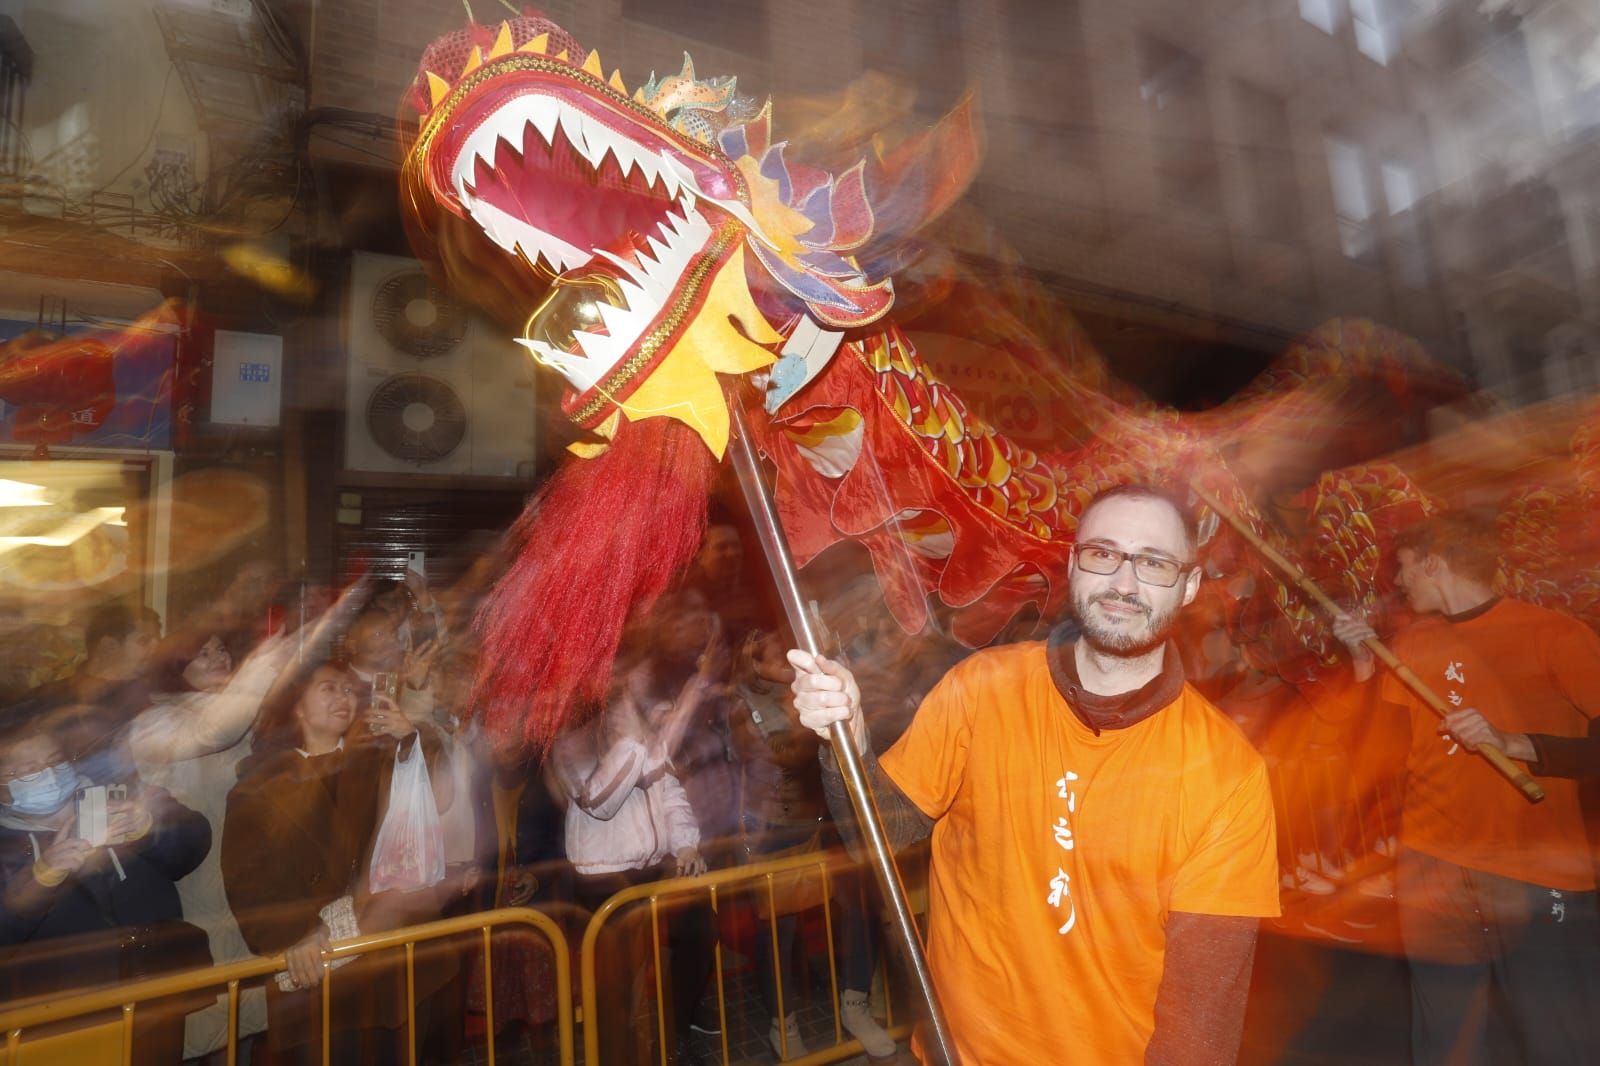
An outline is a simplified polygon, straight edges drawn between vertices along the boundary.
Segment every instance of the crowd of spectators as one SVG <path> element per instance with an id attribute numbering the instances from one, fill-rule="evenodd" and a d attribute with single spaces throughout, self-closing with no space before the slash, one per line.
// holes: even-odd
<path id="1" fill-rule="evenodd" d="M 324 954 L 333 941 L 499 907 L 552 905 L 577 946 L 585 918 L 628 887 L 843 847 L 825 795 L 819 740 L 795 711 L 789 631 L 770 603 L 745 586 L 748 563 L 737 526 L 714 520 L 689 576 L 628 623 L 604 704 L 581 716 L 545 756 L 492 744 L 470 702 L 478 657 L 470 622 L 497 564 L 488 547 L 449 588 L 436 589 L 415 569 L 396 581 L 360 581 L 336 597 L 295 592 L 303 623 L 284 628 L 279 583 L 261 562 L 245 564 L 211 605 L 166 629 L 155 613 L 113 602 L 85 619 L 83 658 L 71 671 L 0 709 L 0 1000 L 6 1003 L 282 953 L 285 970 L 241 987 L 236 1007 L 242 1062 L 319 1062 L 325 1038 L 335 1063 L 397 1063 L 414 1037 L 422 1063 L 464 1062 L 472 1018 L 492 1014 L 497 1032 L 548 1040 L 558 1011 L 554 955 L 538 933 L 497 933 L 487 980 L 476 938 L 419 945 L 409 984 L 400 948 L 332 961 Z M 713 992 L 715 960 L 749 980 L 767 1048 L 778 1061 L 809 1053 L 799 1010 L 832 987 L 840 1025 L 877 1062 L 899 1053 L 882 1025 L 884 942 L 870 879 L 841 870 L 827 880 L 783 876 L 714 910 L 707 897 L 616 911 L 600 936 L 598 998 L 584 1012 L 599 1020 L 603 1062 L 659 1061 L 658 1032 L 667 1035 L 666 1061 L 695 1064 L 729 1020 L 725 998 Z M 1431 723 L 1409 738 L 1405 718 L 1375 712 L 1370 672 L 1345 671 L 1299 687 L 1249 667 L 1212 670 L 1198 658 L 1193 673 L 1266 756 L 1274 780 L 1286 916 L 1339 942 L 1373 933 L 1368 904 L 1396 904 L 1396 859 L 1413 856 L 1399 830 L 1402 779 L 1435 740 Z M 909 638 L 892 622 L 871 577 L 833 587 L 820 628 L 840 661 L 850 663 L 873 717 L 873 747 L 887 750 L 962 650 L 936 637 Z M 136 1063 L 219 1063 L 229 1040 L 229 1002 L 217 989 L 141 1009 L 134 1028 Z M 406 781 L 439 827 L 435 869 L 400 888 L 378 871 Z M 1496 733 L 1482 716 L 1456 725 L 1461 742 L 1506 745 L 1536 771 L 1559 764 L 1550 736 Z M 1587 920 L 1586 873 L 1551 891 L 1558 934 Z M 1400 584 L 1418 611 L 1435 610 L 1417 549 Z M 1338 791 L 1320 790 L 1317 759 L 1344 774 Z M 322 982 L 333 972 L 330 1033 L 322 1034 Z M 1294 919 L 1296 899 L 1344 904 Z M 96 791 L 105 801 L 93 825 L 83 809 Z M 1480 580 L 1474 612 L 1498 604 Z M 1413 956 L 1403 927 L 1388 950 Z M 837 983 L 812 979 L 831 961 Z"/>
<path id="2" fill-rule="evenodd" d="M 590 914 L 622 887 L 835 844 L 817 784 L 817 747 L 790 707 L 781 635 L 755 597 L 725 595 L 742 580 L 746 561 L 737 528 L 715 522 L 691 577 L 628 626 L 608 700 L 543 757 L 491 745 L 470 707 L 476 655 L 470 619 L 494 572 L 489 550 L 452 587 L 435 590 L 416 569 L 393 581 L 362 580 L 336 598 L 285 589 L 263 562 L 244 563 L 206 607 L 166 628 L 154 613 L 112 602 L 85 619 L 82 663 L 0 711 L 0 996 L 7 1002 L 283 953 L 285 970 L 239 988 L 236 1028 L 245 1062 L 320 1062 L 323 978 L 334 971 L 328 1044 L 337 1063 L 405 1061 L 407 987 L 400 949 L 329 962 L 324 953 L 332 941 L 500 906 L 566 904 Z M 689 1038 L 724 1024 L 708 991 L 716 948 L 731 932 L 704 903 L 669 909 L 661 928 L 667 1001 L 657 1005 L 645 979 L 649 929 L 634 916 L 610 924 L 601 953 L 601 1008 L 646 1024 L 606 1029 L 601 1046 L 606 1061 L 630 1062 L 652 1052 L 653 1010 L 669 1012 L 675 1061 L 697 1061 Z M 485 1012 L 487 992 L 476 946 L 447 941 L 417 948 L 412 991 L 421 1061 L 461 1061 L 469 1012 Z M 806 1053 L 795 1021 L 800 913 L 823 902 L 815 888 L 747 908 L 752 919 L 776 923 L 777 960 L 765 933 L 738 939 L 772 1023 L 767 1038 L 779 1058 Z M 139 1012 L 136 1063 L 221 1062 L 229 1035 L 229 1004 L 219 988 Z M 440 831 L 442 871 L 421 889 L 377 885 L 379 842 L 395 812 L 396 779 L 416 776 L 418 763 Z M 491 957 L 497 1029 L 546 1027 L 557 1011 L 552 955 L 537 936 L 502 935 Z M 833 885 L 846 1026 L 881 1057 L 895 1048 L 867 1009 L 877 951 L 858 883 Z M 83 810 L 99 786 L 106 798 L 103 830 L 90 829 Z M 284 624 L 289 593 L 304 621 Z"/>

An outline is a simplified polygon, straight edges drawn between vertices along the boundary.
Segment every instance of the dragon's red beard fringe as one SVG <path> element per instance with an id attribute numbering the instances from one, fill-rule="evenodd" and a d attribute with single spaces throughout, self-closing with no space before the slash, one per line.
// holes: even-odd
<path id="1" fill-rule="evenodd" d="M 472 702 L 496 746 L 546 752 L 568 722 L 588 714 L 603 702 L 623 628 L 635 611 L 646 611 L 683 571 L 701 544 L 716 461 L 692 430 L 672 419 L 656 418 L 623 425 L 611 447 L 597 459 L 568 462 L 531 501 L 510 533 L 511 560 L 502 579 L 476 619 L 483 649 Z"/>

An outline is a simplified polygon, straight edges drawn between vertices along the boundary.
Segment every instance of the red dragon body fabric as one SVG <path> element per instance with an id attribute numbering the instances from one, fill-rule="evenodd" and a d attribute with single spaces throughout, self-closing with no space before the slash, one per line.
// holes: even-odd
<path id="1" fill-rule="evenodd" d="M 493 735 L 506 743 L 545 748 L 569 720 L 601 702 L 624 625 L 682 572 L 702 536 L 709 488 L 730 437 L 729 402 L 748 403 L 752 437 L 776 468 L 780 518 L 802 564 L 844 538 L 866 545 L 895 616 L 912 632 L 927 623 L 930 597 L 952 610 L 959 637 L 982 644 L 1026 606 L 1048 620 L 1061 610 L 1076 516 L 1097 490 L 1132 478 L 1200 483 L 1263 536 L 1276 536 L 1227 462 L 1244 441 L 1276 425 L 1310 384 L 1363 380 L 1401 397 L 1433 374 L 1415 342 L 1367 322 L 1334 322 L 1317 331 L 1235 404 L 1192 417 L 1130 401 L 1093 365 L 1059 373 L 1062 343 L 1092 360 L 1079 330 L 1032 331 L 1026 321 L 1042 304 L 1025 283 L 994 286 L 955 271 L 921 289 L 945 294 L 939 329 L 960 330 L 968 318 L 977 344 L 1048 389 L 1073 422 L 1049 447 L 1025 446 L 982 418 L 920 357 L 909 334 L 891 319 L 895 284 L 882 270 L 918 265 L 916 233 L 957 200 L 981 158 L 969 108 L 836 174 L 805 165 L 773 138 L 772 107 L 746 103 L 731 78 L 700 78 L 686 56 L 680 72 L 629 89 L 621 75 L 549 20 L 528 14 L 491 27 L 473 24 L 430 45 L 409 96 L 402 201 L 415 247 L 568 383 L 562 407 L 587 436 L 515 526 L 509 571 L 478 619 L 485 647 L 474 701 Z M 1324 663 L 1331 658 L 1299 593 L 1269 578 L 1260 584 L 1256 638 Z M 1402 481 L 1380 473 L 1349 477 L 1329 490 L 1347 511 L 1383 507 L 1406 495 Z M 1217 559 L 1247 557 L 1222 533 L 1213 546 Z M 1360 556 L 1334 529 L 1328 543 Z"/>

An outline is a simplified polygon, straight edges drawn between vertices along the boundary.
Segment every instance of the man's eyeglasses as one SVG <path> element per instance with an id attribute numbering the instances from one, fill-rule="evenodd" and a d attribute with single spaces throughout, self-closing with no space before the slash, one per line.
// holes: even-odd
<path id="1" fill-rule="evenodd" d="M 1088 573 L 1104 576 L 1113 575 L 1119 571 L 1124 561 L 1131 560 L 1136 578 L 1142 583 L 1159 587 L 1173 587 L 1190 566 L 1163 556 L 1124 552 L 1102 545 L 1090 544 L 1078 546 L 1074 551 L 1078 567 Z"/>

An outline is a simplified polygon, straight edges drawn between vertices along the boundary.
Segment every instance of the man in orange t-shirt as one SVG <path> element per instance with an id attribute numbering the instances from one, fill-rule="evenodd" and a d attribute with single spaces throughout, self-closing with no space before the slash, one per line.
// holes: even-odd
<path id="1" fill-rule="evenodd" d="M 1258 917 L 1279 914 L 1273 810 L 1265 765 L 1236 726 L 1185 683 L 1179 658 L 1166 639 L 1178 610 L 1193 599 L 1199 582 L 1193 520 L 1174 498 L 1143 486 L 1126 486 L 1097 496 L 1083 514 L 1070 570 L 1075 626 L 1060 627 L 1047 641 L 983 650 L 955 667 L 923 701 L 910 727 L 879 763 L 872 757 L 855 681 L 841 665 L 794 651 L 796 705 L 805 724 L 823 733 L 834 721 L 847 721 L 867 764 L 891 838 L 898 847 L 932 828 L 928 963 L 963 1066 L 1049 1062 L 1231 1064 L 1238 1050 Z M 827 756 L 824 777 L 840 823 L 846 822 L 835 760 Z"/>
<path id="2" fill-rule="evenodd" d="M 1595 1055 L 1593 942 L 1597 926 L 1594 868 L 1574 781 L 1546 780 L 1546 800 L 1531 805 L 1483 759 L 1472 755 L 1437 717 L 1390 673 L 1380 686 L 1384 701 L 1406 707 L 1412 724 L 1396 881 L 1402 935 L 1412 974 L 1414 1063 L 1485 1063 L 1490 985 L 1495 986 L 1529 1063 L 1572 1063 Z M 1454 706 L 1474 709 L 1506 731 L 1580 737 L 1600 710 L 1600 637 L 1570 616 L 1493 594 L 1496 541 L 1491 527 L 1463 518 L 1437 518 L 1397 540 L 1398 585 L 1421 618 L 1393 641 L 1394 654 Z M 1352 649 L 1359 677 L 1372 673 L 1371 654 L 1357 642 L 1372 630 L 1347 618 L 1334 628 Z"/>

